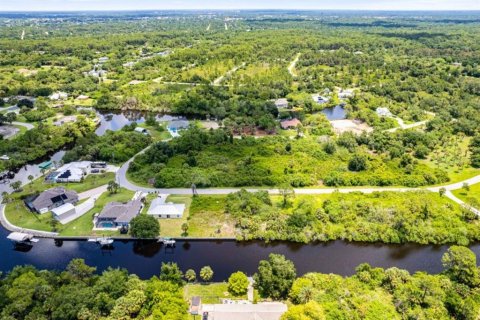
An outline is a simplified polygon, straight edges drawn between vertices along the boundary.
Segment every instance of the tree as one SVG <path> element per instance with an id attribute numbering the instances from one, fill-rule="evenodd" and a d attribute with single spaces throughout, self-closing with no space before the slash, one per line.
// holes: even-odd
<path id="1" fill-rule="evenodd" d="M 84 259 L 73 259 L 68 265 L 66 269 L 67 272 L 74 278 L 78 280 L 86 280 L 92 276 L 96 270 L 96 267 L 91 267 L 85 264 L 85 263 Z"/>
<path id="2" fill-rule="evenodd" d="M 254 275 L 255 285 L 259 291 L 260 294 L 265 297 L 270 297 L 274 299 L 285 299 L 288 295 L 290 289 L 296 277 L 296 270 L 292 261 L 286 259 L 285 256 L 277 254 L 270 254 L 268 260 L 263 260 L 259 262 L 258 272 Z"/>
<path id="3" fill-rule="evenodd" d="M 183 285 L 183 274 L 176 263 L 164 263 L 162 262 L 161 270 L 159 279 L 162 281 L 168 281 L 176 284 L 180 286 Z"/>
<path id="4" fill-rule="evenodd" d="M 183 234 L 184 236 L 188 235 L 188 231 L 189 227 L 188 223 L 183 223 L 181 226 L 182 232 L 183 230 Z"/>
<path id="5" fill-rule="evenodd" d="M 14 181 L 16 182 L 12 182 L 10 185 L 10 186 L 14 191 L 15 192 L 19 191 L 19 190 L 21 187 L 21 181 Z"/>
<path id="6" fill-rule="evenodd" d="M 5 191 L 4 192 L 3 191 L 1 195 L 2 197 L 2 203 L 9 203 L 11 201 L 11 197 L 9 193 Z"/>
<path id="7" fill-rule="evenodd" d="M 236 296 L 240 296 L 246 294 L 248 289 L 249 283 L 248 279 L 245 273 L 244 273 L 240 271 L 234 273 L 229 277 L 228 282 L 228 290 L 232 295 Z"/>
<path id="8" fill-rule="evenodd" d="M 281 320 L 322 320 L 326 319 L 323 309 L 320 304 L 314 301 L 311 301 L 306 304 L 295 306 L 290 307 L 286 313 L 282 315 Z"/>
<path id="9" fill-rule="evenodd" d="M 34 180 L 34 176 L 32 175 L 30 175 L 26 178 L 29 180 L 29 185 L 31 190 L 33 186 L 32 185 L 32 181 Z"/>
<path id="10" fill-rule="evenodd" d="M 443 187 L 439 189 L 439 193 L 440 197 L 443 197 L 446 193 L 447 189 L 446 191 L 446 188 Z"/>
<path id="11" fill-rule="evenodd" d="M 200 271 L 200 276 L 202 280 L 206 282 L 210 281 L 213 277 L 214 273 L 211 267 L 209 266 L 204 266 Z"/>
<path id="12" fill-rule="evenodd" d="M 283 198 L 282 205 L 285 208 L 287 206 L 289 199 L 295 197 L 295 191 L 291 185 L 289 184 L 282 184 L 279 188 L 279 193 L 282 197 Z"/>
<path id="13" fill-rule="evenodd" d="M 17 115 L 13 112 L 8 112 L 5 116 L 5 120 L 10 124 L 17 119 Z"/>
<path id="14" fill-rule="evenodd" d="M 363 171 L 367 169 L 367 158 L 364 156 L 355 154 L 350 160 L 348 164 L 348 169 L 351 171 L 360 172 L 358 171 Z"/>
<path id="15" fill-rule="evenodd" d="M 195 282 L 196 278 L 196 272 L 192 269 L 188 269 L 185 274 L 185 277 L 188 282 Z"/>
<path id="16" fill-rule="evenodd" d="M 160 226 L 158 221 L 155 217 L 148 215 L 144 214 L 140 214 L 132 219 L 130 223 L 130 233 L 133 237 L 138 238 L 147 239 L 151 238 L 155 238 L 159 235 L 160 231 Z"/>
<path id="17" fill-rule="evenodd" d="M 117 193 L 120 187 L 118 183 L 114 181 L 109 181 L 108 183 L 107 190 L 111 193 L 109 194 L 113 194 Z"/>
<path id="18" fill-rule="evenodd" d="M 442 257 L 442 264 L 445 269 L 445 273 L 454 281 L 465 284 L 471 287 L 473 287 L 479 284 L 479 273 L 476 262 L 476 257 L 474 253 L 469 249 L 465 247 L 457 246 L 451 246 L 448 250 Z"/>

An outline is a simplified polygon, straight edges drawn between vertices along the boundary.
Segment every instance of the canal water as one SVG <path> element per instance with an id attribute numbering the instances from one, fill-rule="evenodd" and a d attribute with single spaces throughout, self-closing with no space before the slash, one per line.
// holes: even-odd
<path id="1" fill-rule="evenodd" d="M 240 270 L 252 275 L 257 269 L 259 261 L 268 257 L 270 253 L 281 253 L 294 262 L 299 276 L 308 272 L 333 273 L 343 275 L 352 275 L 359 264 L 366 262 L 374 266 L 387 268 L 395 266 L 411 271 L 427 271 L 435 274 L 442 270 L 441 257 L 449 246 L 423 246 L 411 244 L 395 245 L 352 243 L 341 241 L 312 244 L 303 244 L 276 242 L 268 244 L 259 241 L 247 242 L 223 241 L 178 241 L 175 249 L 166 249 L 158 243 L 143 243 L 132 241 L 115 241 L 113 250 L 103 252 L 96 243 L 84 241 L 65 241 L 58 247 L 52 239 L 41 239 L 27 252 L 16 251 L 6 237 L 9 232 L 0 227 L 0 271 L 7 272 L 17 265 L 31 264 L 41 269 L 60 270 L 64 269 L 71 259 L 78 258 L 85 259 L 86 263 L 97 267 L 97 271 L 101 272 L 109 267 L 122 267 L 144 279 L 158 275 L 162 262 L 176 262 L 183 271 L 192 268 L 198 272 L 205 265 L 211 266 L 214 271 L 214 281 L 225 281 L 231 273 Z M 480 255 L 480 244 L 475 244 L 470 248 Z"/>
<path id="2" fill-rule="evenodd" d="M 331 121 L 337 120 L 341 120 L 346 119 L 346 111 L 344 107 L 340 105 L 336 105 L 338 106 L 323 109 L 321 112 L 326 115 L 327 119 Z"/>

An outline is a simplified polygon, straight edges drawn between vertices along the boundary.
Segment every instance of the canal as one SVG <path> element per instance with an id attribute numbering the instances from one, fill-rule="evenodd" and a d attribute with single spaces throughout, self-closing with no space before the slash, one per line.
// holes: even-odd
<path id="1" fill-rule="evenodd" d="M 411 271 L 427 271 L 435 274 L 442 270 L 441 257 L 449 246 L 422 246 L 413 244 L 395 245 L 352 243 L 341 241 L 311 244 L 301 244 L 278 242 L 267 244 L 259 241 L 247 242 L 223 241 L 177 241 L 176 249 L 167 249 L 156 243 L 143 243 L 131 241 L 115 241 L 113 250 L 103 252 L 95 243 L 84 241 L 63 241 L 62 246 L 57 246 L 52 239 L 41 239 L 27 252 L 16 251 L 10 241 L 6 239 L 8 231 L 0 227 L 0 272 L 7 272 L 17 265 L 30 264 L 40 269 L 63 270 L 72 258 L 84 258 L 86 263 L 97 267 L 97 271 L 101 272 L 109 267 L 119 267 L 124 268 L 144 279 L 158 275 L 162 262 L 176 262 L 183 271 L 191 268 L 199 272 L 200 268 L 209 264 L 215 272 L 214 281 L 225 281 L 231 273 L 240 270 L 250 275 L 256 271 L 259 261 L 268 257 L 270 253 L 281 253 L 294 262 L 299 275 L 309 272 L 333 273 L 343 275 L 352 275 L 357 265 L 366 262 L 374 266 L 387 268 L 395 266 Z M 480 243 L 470 247 L 476 254 L 480 254 Z"/>

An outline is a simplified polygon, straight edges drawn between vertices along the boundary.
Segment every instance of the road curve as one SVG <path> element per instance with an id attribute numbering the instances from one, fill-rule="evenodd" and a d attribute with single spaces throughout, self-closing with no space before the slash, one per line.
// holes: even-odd
<path id="1" fill-rule="evenodd" d="M 15 121 L 11 123 L 14 125 L 22 126 L 24 127 L 28 130 L 30 130 L 34 128 L 34 125 L 29 123 L 21 122 L 17 122 Z"/>

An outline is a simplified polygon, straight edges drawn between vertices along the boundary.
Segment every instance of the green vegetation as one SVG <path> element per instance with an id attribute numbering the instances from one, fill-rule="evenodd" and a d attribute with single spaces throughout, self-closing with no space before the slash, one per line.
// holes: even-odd
<path id="1" fill-rule="evenodd" d="M 191 203 L 187 208 L 183 219 L 161 219 L 162 235 L 177 237 L 182 236 L 181 224 L 188 222 L 188 237 L 235 237 L 240 240 L 262 239 L 267 241 L 282 240 L 301 242 L 338 240 L 393 243 L 445 244 L 450 243 L 467 244 L 479 240 L 479 221 L 471 212 L 438 193 L 423 191 L 397 192 L 377 192 L 370 194 L 355 192 L 346 194 L 338 193 L 319 195 L 296 195 L 292 193 L 286 193 L 286 198 L 282 196 L 269 196 L 266 192 L 250 193 L 244 190 L 225 196 L 217 195 L 213 196 L 202 195 L 194 197 L 178 196 L 170 196 L 168 201 Z M 475 196 L 478 187 L 473 185 L 469 192 Z"/>
<path id="2" fill-rule="evenodd" d="M 272 298 L 276 300 L 287 298 L 290 289 L 296 277 L 296 269 L 292 261 L 285 259 L 284 255 L 270 254 L 268 260 L 261 260 L 259 263 L 258 271 L 254 276 L 255 285 L 261 296 Z"/>
<path id="3" fill-rule="evenodd" d="M 140 214 L 132 219 L 130 223 L 130 233 L 134 238 L 145 239 L 149 239 L 158 237 L 160 230 L 160 226 L 158 221 L 155 217 L 148 215 L 144 214 Z"/>
<path id="4" fill-rule="evenodd" d="M 80 159 L 94 161 L 105 161 L 111 163 L 122 163 L 128 160 L 137 153 L 146 147 L 152 142 L 150 137 L 137 132 L 115 131 L 108 131 L 102 136 L 98 136 L 93 133 L 77 140 L 75 147 L 67 152 L 64 157 L 65 162 L 70 162 Z"/>
<path id="5" fill-rule="evenodd" d="M 0 170 L 12 169 L 20 167 L 27 163 L 47 155 L 62 148 L 66 145 L 75 142 L 75 140 L 86 135 L 93 130 L 94 126 L 92 122 L 85 118 L 79 117 L 77 122 L 64 125 L 60 127 L 42 124 L 35 128 L 13 138 L 9 140 L 0 140 L 0 153 L 8 155 L 10 160 L 0 162 Z"/>
<path id="6" fill-rule="evenodd" d="M 228 283 L 224 283 L 194 284 L 187 284 L 184 289 L 184 295 L 185 299 L 190 300 L 192 297 L 197 296 L 201 297 L 202 303 L 209 304 L 221 303 L 221 299 L 233 299 L 246 300 L 246 295 L 234 297 L 228 292 Z"/>
<path id="7" fill-rule="evenodd" d="M 375 268 L 363 263 L 357 267 L 355 275 L 347 278 L 332 274 L 310 273 L 295 280 L 289 292 L 290 301 L 296 306 L 291 307 L 287 313 L 283 315 L 282 320 L 311 319 L 418 319 L 475 319 L 480 311 L 480 304 L 478 298 L 478 290 L 479 270 L 476 264 L 475 254 L 467 248 L 453 246 L 444 255 L 442 259 L 444 270 L 441 274 L 431 275 L 424 272 L 417 272 L 412 275 L 407 271 L 395 267 L 387 269 Z"/>
<path id="8" fill-rule="evenodd" d="M 116 320 L 121 319 L 172 319 L 187 320 L 187 304 L 183 298 L 183 290 L 182 285 L 174 282 L 161 280 L 155 276 L 146 281 L 140 279 L 135 275 L 129 275 L 125 269 L 108 269 L 100 275 L 95 274 L 96 268 L 85 265 L 82 259 L 71 260 L 65 271 L 40 271 L 31 266 L 18 266 L 0 280 L 0 318 L 5 319 L 44 319 L 61 320 L 94 319 Z"/>
<path id="9" fill-rule="evenodd" d="M 240 296 L 246 294 L 248 289 L 249 283 L 248 279 L 245 273 L 239 271 L 235 273 L 234 273 L 229 277 L 228 282 L 228 290 L 232 295 L 236 296 Z"/>
<path id="10" fill-rule="evenodd" d="M 330 186 L 350 186 L 373 185 L 382 186 L 403 185 L 413 187 L 449 181 L 447 174 L 439 169 L 434 170 L 416 160 L 407 153 L 392 159 L 382 155 L 375 155 L 367 150 L 366 145 L 376 143 L 365 136 L 356 137 L 350 134 L 344 134 L 335 140 L 337 147 L 332 151 L 328 143 L 320 143 L 314 138 L 303 138 L 293 142 L 285 137 L 267 137 L 260 139 L 247 138 L 239 140 L 235 139 L 225 131 L 218 130 L 207 132 L 195 128 L 183 133 L 181 137 L 170 142 L 156 143 L 144 153 L 140 155 L 130 164 L 129 171 L 130 177 L 136 182 L 144 183 L 148 180 L 154 178 L 156 187 L 190 187 L 193 182 L 199 187 L 273 186 L 287 183 L 296 187 L 314 186 L 320 183 Z M 402 132 L 400 138 L 408 139 L 409 132 Z"/>
<path id="11" fill-rule="evenodd" d="M 462 200 L 468 204 L 466 205 L 472 206 L 475 208 L 480 208 L 480 183 L 469 186 L 471 185 L 466 185 L 467 188 L 464 188 L 452 191 L 454 195 Z"/>

